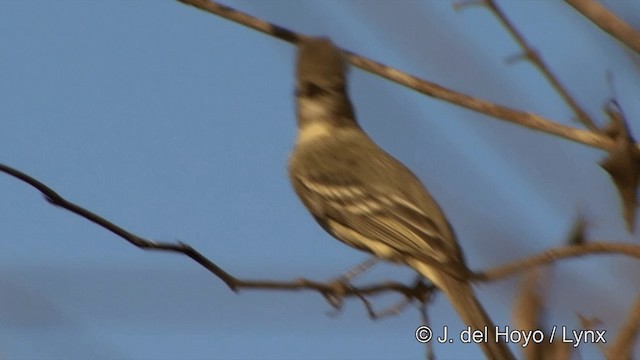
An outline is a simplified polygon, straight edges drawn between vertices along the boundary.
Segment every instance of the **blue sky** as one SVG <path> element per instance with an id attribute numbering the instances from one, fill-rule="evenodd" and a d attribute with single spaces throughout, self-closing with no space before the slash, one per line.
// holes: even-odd
<path id="1" fill-rule="evenodd" d="M 177 2 L 127 1 L 5 1 L 0 1 L 0 119 L 0 161 L 33 175 L 69 199 L 148 239 L 186 242 L 238 277 L 288 280 L 303 277 L 324 281 L 337 276 L 367 257 L 326 235 L 306 213 L 288 184 L 285 164 L 295 136 L 293 86 L 294 46 Z M 0 359 L 169 359 L 422 358 L 425 350 L 412 337 L 421 320 L 413 307 L 396 317 L 371 322 L 359 302 L 349 300 L 340 316 L 328 316 L 330 308 L 318 294 L 253 291 L 231 292 L 220 281 L 183 256 L 144 252 L 85 220 L 49 205 L 31 188 L 9 176 L 0 176 L 2 243 L 0 267 Z M 580 210 L 592 223 L 591 236 L 598 240 L 635 241 L 623 228 L 617 195 L 605 173 L 596 165 L 604 152 L 515 126 L 422 95 L 354 68 L 349 89 L 361 124 L 378 143 L 414 170 L 440 202 L 456 230 L 470 266 L 480 270 L 560 245 Z M 506 65 L 504 59 L 519 49 L 490 13 L 478 7 L 455 13 L 449 1 L 299 1 L 231 1 L 226 4 L 307 35 L 328 35 L 342 47 L 464 93 L 528 111 L 577 127 L 569 110 L 535 69 L 527 64 Z M 564 4 L 548 1 L 498 2 L 592 116 L 602 120 L 601 105 L 613 94 L 606 81 L 606 71 L 614 73 L 617 96 L 638 135 L 640 70 L 623 48 Z M 638 291 L 637 261 L 603 256 L 564 262 L 546 271 L 548 300 L 547 325 L 577 326 L 576 313 L 602 318 L 611 340 Z M 478 287 L 478 294 L 497 324 L 510 323 L 512 299 L 519 283 L 518 277 Z M 430 308 L 431 324 L 460 331 L 462 324 L 441 296 Z M 407 270 L 384 264 L 357 280 L 361 283 L 386 279 L 409 281 L 413 275 Z M 435 346 L 440 359 L 479 357 L 478 346 L 458 344 Z M 640 9 L 631 2 L 604 2 L 637 27 Z M 579 347 L 585 358 L 597 356 L 595 346 Z M 395 296 L 376 300 L 378 306 L 394 304 Z"/>

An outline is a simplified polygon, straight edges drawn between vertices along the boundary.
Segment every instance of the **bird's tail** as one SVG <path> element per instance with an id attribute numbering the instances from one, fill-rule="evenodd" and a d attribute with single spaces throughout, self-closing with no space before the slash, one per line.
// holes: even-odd
<path id="1" fill-rule="evenodd" d="M 496 336 L 496 329 L 493 322 L 477 299 L 473 289 L 469 283 L 454 277 L 429 265 L 419 262 L 415 262 L 410 265 L 423 276 L 434 283 L 446 296 L 462 320 L 467 326 L 471 327 L 471 331 L 480 330 L 487 334 L 486 341 L 483 341 L 479 344 L 488 359 L 499 360 L 508 360 L 515 359 L 505 342 L 498 342 Z"/>

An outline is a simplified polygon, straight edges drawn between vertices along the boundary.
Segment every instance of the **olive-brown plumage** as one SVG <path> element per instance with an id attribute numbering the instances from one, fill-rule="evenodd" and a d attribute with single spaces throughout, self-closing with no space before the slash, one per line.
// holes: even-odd
<path id="1" fill-rule="evenodd" d="M 296 143 L 289 160 L 289 175 L 296 193 L 319 224 L 334 237 L 351 246 L 389 261 L 406 264 L 428 279 L 444 292 L 464 322 L 475 329 L 483 329 L 486 325 L 495 338 L 495 327 L 477 299 L 468 281 L 469 272 L 454 233 L 441 209 L 417 177 L 406 167 L 374 143 L 358 124 L 346 88 L 346 63 L 341 52 L 327 38 L 312 38 L 299 43 L 296 77 L 296 97 L 298 128 Z M 480 345 L 490 359 L 513 359 L 512 355 L 504 343 L 490 342 Z"/>

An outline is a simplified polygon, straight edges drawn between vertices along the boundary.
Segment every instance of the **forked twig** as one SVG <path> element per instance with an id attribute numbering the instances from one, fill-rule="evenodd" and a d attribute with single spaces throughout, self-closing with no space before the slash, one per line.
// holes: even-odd
<path id="1" fill-rule="evenodd" d="M 502 10 L 493 0 L 484 0 L 484 5 L 493 13 L 519 46 L 523 53 L 523 57 L 532 63 L 543 75 L 563 100 L 575 113 L 579 121 L 591 131 L 598 132 L 598 128 L 595 123 L 587 113 L 582 108 L 563 85 L 557 77 L 546 64 L 537 51 L 530 46 L 524 37 Z"/>

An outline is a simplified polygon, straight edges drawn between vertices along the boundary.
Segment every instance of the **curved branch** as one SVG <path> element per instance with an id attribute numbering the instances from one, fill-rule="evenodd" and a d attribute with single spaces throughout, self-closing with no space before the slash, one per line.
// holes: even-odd
<path id="1" fill-rule="evenodd" d="M 618 254 L 640 259 L 640 245 L 624 243 L 593 242 L 577 245 L 572 245 L 551 249 L 535 255 L 481 272 L 476 272 L 473 277 L 479 281 L 491 281 L 509 276 L 535 267 L 552 263 L 562 259 L 577 257 L 586 255 L 607 254 Z"/>

